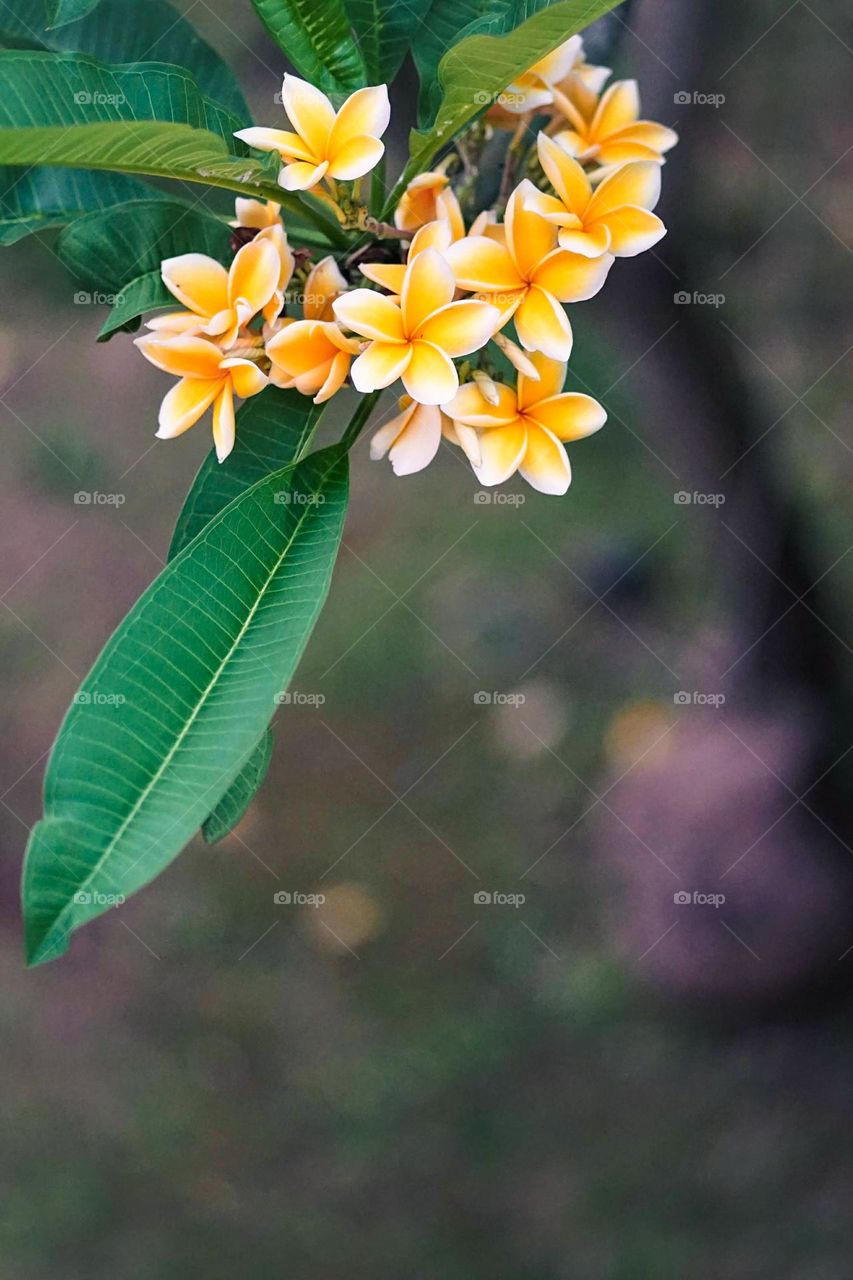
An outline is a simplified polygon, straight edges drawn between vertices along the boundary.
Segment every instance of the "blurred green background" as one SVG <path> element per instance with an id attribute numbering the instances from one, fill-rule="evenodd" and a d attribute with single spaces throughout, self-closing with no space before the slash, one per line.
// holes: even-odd
<path id="1" fill-rule="evenodd" d="M 152 440 L 164 378 L 141 361 L 126 335 L 96 346 L 102 309 L 80 305 L 46 235 L 4 251 L 0 365 L 4 435 L 2 600 L 4 733 L 0 748 L 3 856 L 3 1280 L 422 1277 L 426 1280 L 846 1280 L 850 1272 L 850 1032 L 847 1002 L 853 928 L 842 862 L 851 852 L 833 815 L 797 798 L 816 780 L 832 707 L 845 704 L 850 675 L 851 466 L 844 303 L 849 294 L 849 35 L 841 2 L 638 6 L 616 55 L 618 73 L 638 76 L 647 110 L 682 135 L 664 171 L 663 215 L 672 233 L 644 263 L 619 262 L 602 296 L 572 311 L 576 339 L 569 384 L 599 395 L 612 416 L 601 434 L 572 448 L 574 484 L 564 500 L 511 484 L 512 503 L 482 502 L 473 475 L 449 447 L 426 472 L 403 480 L 355 449 L 352 508 L 329 602 L 293 686 L 306 700 L 280 709 L 271 775 L 239 831 L 212 849 L 196 841 L 156 883 L 76 937 L 65 960 L 24 971 L 16 893 L 27 827 L 37 818 L 43 762 L 67 702 L 111 631 L 162 564 L 180 503 L 210 442 L 205 426 L 172 443 Z M 277 124 L 280 63 L 246 2 L 180 6 L 238 69 L 259 122 Z M 781 513 L 816 589 L 801 606 L 784 590 L 792 548 L 773 548 Z M 806 628 L 828 646 L 816 687 L 802 693 L 790 671 Z M 765 856 L 765 833 L 789 807 L 800 824 Z M 678 890 L 727 893 L 726 907 L 677 905 Z M 78 489 L 123 494 L 122 506 L 74 506 Z M 751 573 L 782 601 L 752 615 Z M 726 505 L 678 504 L 679 491 L 725 494 Z M 325 895 L 320 907 L 274 901 L 280 893 Z M 522 904 L 476 902 L 480 893 L 525 896 Z M 717 709 L 692 699 L 694 690 L 727 694 Z M 726 684 L 719 674 L 736 659 L 744 681 Z M 737 792 L 753 767 L 766 790 Z"/>

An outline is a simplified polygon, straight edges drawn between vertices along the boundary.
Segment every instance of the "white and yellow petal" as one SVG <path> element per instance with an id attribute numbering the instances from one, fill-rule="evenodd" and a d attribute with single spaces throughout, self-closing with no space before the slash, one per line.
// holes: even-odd
<path id="1" fill-rule="evenodd" d="M 285 74 L 282 87 L 282 103 L 292 126 L 310 150 L 311 154 L 319 159 L 326 158 L 329 139 L 335 120 L 335 111 L 328 97 L 309 83 L 291 74 Z"/>
<path id="2" fill-rule="evenodd" d="M 223 265 L 211 257 L 198 253 L 188 253 L 163 260 L 161 264 L 161 277 L 168 290 L 187 308 L 198 315 L 209 318 L 228 307 L 228 273 Z"/>
<path id="3" fill-rule="evenodd" d="M 328 139 L 328 155 L 332 159 L 341 148 L 356 138 L 370 137 L 377 141 L 387 129 L 390 119 L 390 104 L 386 85 L 365 87 L 353 93 L 344 103 L 338 112 Z"/>
<path id="4" fill-rule="evenodd" d="M 571 485 L 571 469 L 567 453 L 557 438 L 538 424 L 528 422 L 526 448 L 518 467 L 519 473 L 534 488 L 540 492 L 551 495 L 563 495 Z"/>
<path id="5" fill-rule="evenodd" d="M 521 344 L 527 351 L 541 352 L 555 360 L 568 360 L 574 342 L 570 323 L 563 308 L 551 294 L 534 284 L 528 291 L 523 301 L 515 313 L 516 330 Z"/>
<path id="6" fill-rule="evenodd" d="M 218 461 L 222 463 L 229 455 L 233 449 L 235 438 L 235 417 L 233 391 L 231 379 L 226 379 L 213 404 L 212 431 Z"/>
<path id="7" fill-rule="evenodd" d="M 399 343 L 405 341 L 405 334 L 401 307 L 391 298 L 369 289 L 355 289 L 340 296 L 333 303 L 334 314 L 340 323 L 367 339 L 383 342 Z"/>
<path id="8" fill-rule="evenodd" d="M 398 378 L 404 375 L 413 357 L 413 346 L 407 343 L 397 343 L 374 341 L 367 348 L 353 363 L 351 373 L 352 383 L 360 392 L 369 392 L 389 386 Z"/>
<path id="9" fill-rule="evenodd" d="M 184 376 L 165 396 L 159 411 L 157 437 L 163 439 L 174 438 L 192 427 L 202 416 L 214 401 L 227 381 L 225 377 L 218 379 L 200 379 Z"/>
<path id="10" fill-rule="evenodd" d="M 470 354 L 485 346 L 501 322 L 501 313 L 498 308 L 477 300 L 462 300 L 447 305 L 432 313 L 419 328 L 416 335 L 439 347 L 450 356 L 455 358 Z"/>
<path id="11" fill-rule="evenodd" d="M 327 160 L 317 165 L 312 162 L 296 161 L 284 166 L 277 177 L 278 184 L 284 189 L 290 191 L 306 191 L 317 185 L 323 179 L 329 167 Z"/>
<path id="12" fill-rule="evenodd" d="M 479 481 L 486 486 L 502 484 L 517 471 L 527 449 L 527 428 L 522 418 L 518 417 L 509 424 L 483 430 L 479 434 L 481 461 L 474 469 Z"/>
<path id="13" fill-rule="evenodd" d="M 532 282 L 562 303 L 578 302 L 590 299 L 600 291 L 614 262 L 614 257 L 609 253 L 592 258 L 572 253 L 560 248 L 545 258 L 533 275 Z"/>
<path id="14" fill-rule="evenodd" d="M 451 359 L 442 349 L 427 341 L 420 339 L 410 343 L 410 359 L 400 375 L 407 392 L 414 400 L 423 405 L 441 405 L 452 399 L 458 388 L 458 375 Z"/>
<path id="15" fill-rule="evenodd" d="M 279 154 L 284 160 L 298 160 L 316 163 L 316 158 L 312 150 L 298 133 L 264 127 L 253 126 L 236 132 L 234 136 L 241 140 L 254 149 Z M 253 225 L 245 223 L 240 225 Z"/>
<path id="16" fill-rule="evenodd" d="M 401 293 L 401 309 L 406 335 L 415 335 L 429 315 L 452 302 L 455 293 L 456 283 L 453 271 L 443 256 L 436 249 L 428 248 L 419 253 L 408 265 Z"/>
<path id="17" fill-rule="evenodd" d="M 508 249 L 490 237 L 469 235 L 449 246 L 445 255 L 460 288 L 490 293 L 522 288 L 525 283 L 514 263 Z"/>

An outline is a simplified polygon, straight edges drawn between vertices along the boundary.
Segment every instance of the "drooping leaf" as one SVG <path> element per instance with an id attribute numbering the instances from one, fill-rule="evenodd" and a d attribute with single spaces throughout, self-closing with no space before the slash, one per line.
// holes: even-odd
<path id="1" fill-rule="evenodd" d="M 467 36 L 449 48 L 440 61 L 437 74 L 441 89 L 441 97 L 433 126 L 425 131 L 413 130 L 410 135 L 410 160 L 400 180 L 386 203 L 385 216 L 394 208 L 405 185 L 414 175 L 428 168 L 435 157 L 468 124 L 516 77 L 565 40 L 614 7 L 620 0 L 557 0 L 504 35 L 475 34 Z"/>
<path id="2" fill-rule="evenodd" d="M 224 507 L 248 487 L 272 472 L 297 460 L 312 434 L 323 408 L 296 391 L 271 387 L 244 403 L 238 414 L 235 446 L 225 465 L 219 465 L 214 449 L 202 464 L 179 517 L 169 551 L 169 559 L 177 555 Z M 202 826 L 205 839 L 211 843 L 222 838 L 239 821 L 266 774 L 272 749 L 272 731 L 267 729 L 251 757 L 226 794 Z"/>
<path id="3" fill-rule="evenodd" d="M 273 747 L 273 733 L 267 728 L 249 760 L 216 807 L 202 824 L 202 834 L 207 844 L 215 844 L 229 834 L 244 816 L 252 800 L 264 781 L 270 764 Z"/>
<path id="4" fill-rule="evenodd" d="M 36 165 L 25 169 L 0 164 L 0 246 L 8 246 L 31 234 L 68 223 L 90 211 L 110 207 L 132 199 L 157 198 L 158 193 L 143 182 L 119 173 L 94 173 L 81 169 L 53 169 Z"/>
<path id="5" fill-rule="evenodd" d="M 86 15 L 98 5 L 99 0 L 46 0 L 48 26 L 54 28 L 75 22 Z"/>
<path id="6" fill-rule="evenodd" d="M 101 213 L 88 214 L 67 227 L 57 241 L 56 252 L 80 284 L 109 298 L 112 311 L 99 336 L 100 340 L 129 325 L 144 313 L 159 307 L 177 305 L 161 280 L 160 265 L 163 259 L 189 252 L 200 252 L 228 265 L 231 261 L 230 230 L 224 222 L 198 207 L 172 200 L 139 200 L 120 205 Z"/>
<path id="7" fill-rule="evenodd" d="M 342 0 L 252 0 L 255 10 L 273 38 L 302 77 L 328 93 L 348 93 L 366 84 L 366 70 L 361 54 L 353 39 L 351 27 Z"/>
<path id="8" fill-rule="evenodd" d="M 32 832 L 24 871 L 23 896 L 28 961 L 37 964 L 66 950 L 69 933 L 149 881 L 170 862 L 222 798 L 255 749 L 277 694 L 289 682 L 325 598 L 343 527 L 348 487 L 348 458 L 336 445 L 259 481 L 216 516 L 154 582 L 115 633 L 82 686 L 64 722 L 48 766 L 45 784 L 45 815 Z"/>
<path id="9" fill-rule="evenodd" d="M 415 48 L 413 38 L 422 21 L 422 15 L 418 7 L 409 0 L 347 0 L 346 8 L 357 37 L 370 82 L 390 83 L 398 72 L 410 47 Z"/>

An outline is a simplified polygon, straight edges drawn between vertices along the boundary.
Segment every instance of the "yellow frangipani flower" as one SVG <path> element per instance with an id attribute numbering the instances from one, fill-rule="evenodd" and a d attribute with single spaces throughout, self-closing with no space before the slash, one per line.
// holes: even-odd
<path id="1" fill-rule="evenodd" d="M 443 218 L 425 224 L 416 232 L 409 245 L 406 263 L 367 262 L 361 265 L 360 270 L 366 278 L 380 285 L 394 295 L 400 297 L 407 268 L 421 252 L 431 247 L 442 254 L 454 240 L 454 235 L 448 220 Z"/>
<path id="2" fill-rule="evenodd" d="M 233 449 L 235 433 L 234 395 L 247 398 L 261 392 L 269 380 L 253 361 L 239 354 L 225 351 L 217 344 L 194 334 L 182 333 L 163 338 L 154 333 L 135 339 L 135 343 L 146 358 L 158 368 L 181 379 L 164 398 L 160 409 L 157 436 L 164 439 L 178 436 L 194 425 L 209 407 L 213 404 L 213 434 L 218 460 L 223 462 Z M 259 352 L 259 345 L 252 343 L 252 348 Z"/>
<path id="3" fill-rule="evenodd" d="M 567 92 L 555 91 L 554 102 L 571 127 L 556 135 L 562 146 L 582 163 L 594 162 L 603 167 L 641 160 L 663 163 L 663 154 L 677 144 L 678 136 L 673 130 L 659 123 L 639 119 L 640 101 L 636 80 L 626 80 L 613 83 L 599 100 L 594 94 L 583 95 L 570 85 Z"/>
<path id="4" fill-rule="evenodd" d="M 370 455 L 373 460 L 379 460 L 387 454 L 395 474 L 399 476 L 412 474 L 425 468 L 433 459 L 437 453 L 445 426 L 448 422 L 439 406 L 421 404 L 404 395 L 399 401 L 400 413 L 377 430 L 371 439 Z"/>
<path id="5" fill-rule="evenodd" d="M 562 393 L 566 370 L 565 363 L 548 359 L 540 353 L 532 356 L 540 377 L 534 381 L 520 374 L 516 390 L 498 383 L 498 405 L 491 404 L 476 381 L 464 384 L 451 402 L 443 407 L 459 432 L 464 427 L 476 429 L 481 457 L 472 464 L 478 480 L 486 486 L 501 484 L 517 471 L 532 487 L 546 494 L 564 494 L 571 484 L 571 467 L 562 443 L 583 438 L 600 429 L 606 420 L 606 413 L 599 403 L 583 393 Z"/>
<path id="6" fill-rule="evenodd" d="M 453 301 L 456 283 L 452 269 L 436 249 L 430 247 L 417 254 L 406 268 L 398 300 L 367 289 L 355 289 L 334 302 L 334 314 L 343 325 L 368 340 L 368 346 L 352 365 L 351 378 L 357 390 L 367 392 L 386 387 L 400 377 L 409 395 L 422 405 L 439 405 L 452 398 L 458 387 L 458 377 L 452 358 L 470 354 L 486 344 L 500 323 L 500 313 L 495 307 L 478 300 Z"/>
<path id="7" fill-rule="evenodd" d="M 650 248 L 667 233 L 661 218 L 651 212 L 659 199 L 661 183 L 660 164 L 648 161 L 627 163 L 615 169 L 594 189 L 588 176 L 577 161 L 554 140 L 540 132 L 538 139 L 539 158 L 545 172 L 557 194 L 556 198 L 531 189 L 528 201 L 529 207 L 559 228 L 559 243 L 563 248 L 590 258 L 606 253 L 619 257 L 630 257 Z"/>
<path id="8" fill-rule="evenodd" d="M 240 227 L 258 230 L 277 225 L 281 220 L 280 215 L 281 205 L 273 201 L 264 201 L 241 197 L 236 197 L 235 202 L 235 219 L 229 224 L 233 227 Z"/>
<path id="9" fill-rule="evenodd" d="M 483 236 L 470 236 L 449 246 L 445 254 L 459 285 L 499 308 L 502 328 L 512 317 L 522 346 L 529 352 L 540 351 L 554 359 L 568 360 L 572 346 L 572 329 L 561 303 L 582 301 L 595 295 L 601 288 L 614 259 L 605 253 L 593 260 L 557 247 L 557 228 L 527 205 L 538 192 L 527 179 L 513 192 L 507 204 L 504 227 L 487 225 Z"/>
<path id="10" fill-rule="evenodd" d="M 384 144 L 379 140 L 390 122 L 390 108 L 386 85 L 368 87 L 355 91 L 336 113 L 328 97 L 315 87 L 293 75 L 285 74 L 281 99 L 294 132 L 255 126 L 238 131 L 234 135 L 255 149 L 278 153 L 284 164 L 278 179 L 280 185 L 288 191 L 309 190 L 326 178 L 350 181 L 362 176 L 374 168 L 384 153 Z"/>
<path id="11" fill-rule="evenodd" d="M 576 35 L 568 39 L 537 62 L 508 86 L 505 92 L 500 95 L 498 106 L 515 116 L 546 108 L 554 102 L 554 87 L 569 75 L 579 58 L 583 59 L 582 39 Z"/>
<path id="12" fill-rule="evenodd" d="M 394 213 L 394 225 L 401 230 L 415 231 L 427 224 L 437 220 L 446 220 L 450 227 L 453 240 L 458 239 L 465 235 L 464 221 L 459 203 L 446 174 L 438 170 L 417 175 L 407 186 Z"/>
<path id="13" fill-rule="evenodd" d="M 233 346 L 241 328 L 266 307 L 277 291 L 282 270 L 278 247 L 261 234 L 236 253 L 229 271 L 216 260 L 202 254 L 190 253 L 164 260 L 161 266 L 162 279 L 169 290 L 188 310 L 163 314 L 147 322 L 148 327 L 163 334 L 194 333 L 214 337 L 224 349 Z"/>
<path id="14" fill-rule="evenodd" d="M 360 343 L 345 337 L 333 316 L 332 304 L 347 289 L 347 283 L 333 258 L 329 256 L 320 261 L 311 271 L 306 281 L 303 299 L 303 320 L 285 318 L 276 332 L 266 343 L 266 353 L 271 362 L 270 379 L 275 385 L 286 388 L 294 387 L 303 394 L 314 396 L 314 403 L 323 403 L 338 391 L 347 377 L 352 359 L 360 351 Z"/>

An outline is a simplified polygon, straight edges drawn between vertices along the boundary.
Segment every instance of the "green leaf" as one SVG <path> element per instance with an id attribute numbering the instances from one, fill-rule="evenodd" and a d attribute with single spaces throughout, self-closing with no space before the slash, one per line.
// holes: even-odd
<path id="1" fill-rule="evenodd" d="M 409 0 L 347 0 L 347 12 L 355 30 L 368 75 L 370 82 L 390 83 L 399 70 L 422 20 L 421 11 Z"/>
<path id="2" fill-rule="evenodd" d="M 244 123 L 251 118 L 238 83 L 227 64 L 165 0 L 104 0 L 88 17 L 53 30 L 41 30 L 33 12 L 33 0 L 2 0 L 0 7 L 0 45 L 65 52 L 78 51 L 108 63 L 122 64 L 156 60 L 174 64 L 189 72 L 202 94 L 224 107 Z M 30 233 L 69 222 L 83 213 L 105 208 L 155 192 L 138 181 L 118 175 L 47 171 L 38 168 L 23 172 L 1 171 L 0 181 L 0 244 L 9 244 Z"/>
<path id="3" fill-rule="evenodd" d="M 366 69 L 353 35 L 342 0 L 252 0 L 255 10 L 273 38 L 302 77 L 328 93 L 348 93 L 366 84 Z"/>
<path id="4" fill-rule="evenodd" d="M 53 28 L 74 22 L 86 15 L 97 6 L 100 0 L 47 0 L 48 20 L 48 25 Z"/>
<path id="5" fill-rule="evenodd" d="M 348 458 L 338 445 L 261 479 L 215 517 L 152 584 L 111 639 L 78 693 L 63 725 L 49 763 L 45 783 L 45 815 L 32 832 L 24 871 L 23 896 L 28 961 L 37 964 L 65 951 L 69 933 L 149 881 L 170 862 L 222 798 L 257 746 L 278 692 L 289 682 L 326 596 L 343 527 L 348 491 Z"/>
<path id="6" fill-rule="evenodd" d="M 244 816 L 249 805 L 265 779 L 270 764 L 273 746 L 273 735 L 269 729 L 263 735 L 255 751 L 246 765 L 202 826 L 202 834 L 207 844 L 214 844 L 228 835 Z"/>
<path id="7" fill-rule="evenodd" d="M 163 259 L 189 252 L 203 253 L 229 266 L 233 256 L 230 245 L 230 229 L 224 222 L 201 209 L 178 201 L 160 200 L 132 201 L 101 213 L 88 214 L 67 227 L 58 239 L 56 252 L 81 285 L 114 298 L 110 315 L 98 338 L 103 340 L 119 329 L 126 328 L 141 315 L 156 308 L 177 305 L 161 280 L 160 265 Z"/>
<path id="8" fill-rule="evenodd" d="M 388 200 L 382 216 L 387 216 L 394 207 L 409 180 L 429 167 L 434 157 L 502 91 L 520 74 L 568 38 L 614 7 L 620 0 L 557 0 L 505 35 L 474 34 L 461 39 L 442 56 L 437 73 L 441 89 L 441 98 L 433 127 L 424 131 L 413 130 L 410 135 L 410 160 L 400 180 Z"/>
<path id="9" fill-rule="evenodd" d="M 323 409 L 298 392 L 271 387 L 244 403 L 238 414 L 235 446 L 225 465 L 219 465 L 214 449 L 202 464 L 179 517 L 169 551 L 169 559 L 173 558 L 229 503 L 248 487 L 270 473 L 295 461 L 305 449 Z M 266 773 L 272 748 L 272 732 L 267 730 L 243 770 L 202 827 L 208 843 L 220 839 L 239 821 Z"/>

